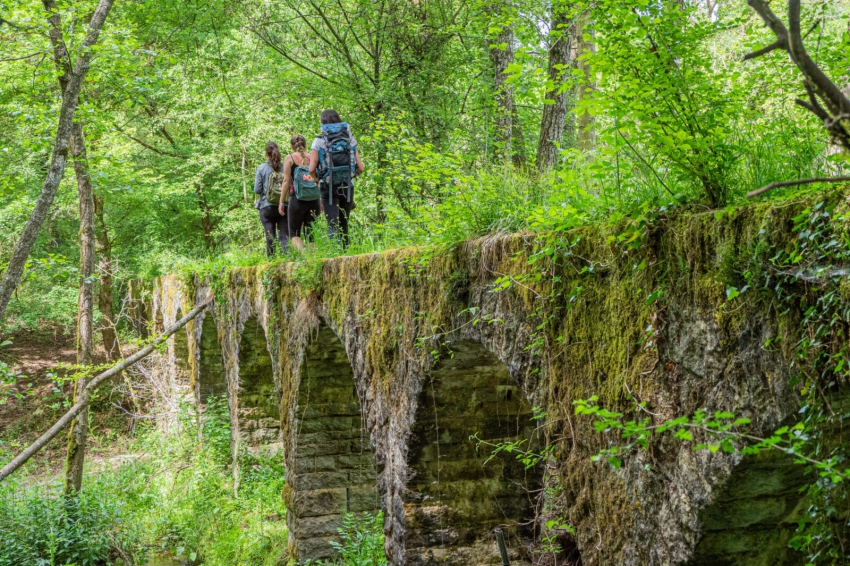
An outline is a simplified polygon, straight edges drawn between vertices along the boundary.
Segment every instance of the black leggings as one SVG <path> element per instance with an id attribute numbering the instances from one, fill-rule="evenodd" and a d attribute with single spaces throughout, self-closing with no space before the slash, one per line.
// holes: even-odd
<path id="1" fill-rule="evenodd" d="M 275 239 L 279 240 L 281 250 L 281 254 L 287 251 L 289 238 L 286 217 L 279 214 L 278 207 L 273 205 L 259 209 L 260 220 L 264 228 L 266 243 L 266 251 L 268 256 L 271 257 L 275 254 Z"/>
<path id="2" fill-rule="evenodd" d="M 318 199 L 314 201 L 300 201 L 293 194 L 290 198 L 286 217 L 288 221 L 288 233 L 290 239 L 295 237 L 304 238 L 306 229 L 312 225 L 314 221 L 321 213 L 320 201 Z M 311 240 L 313 235 L 310 235 Z"/>
<path id="3" fill-rule="evenodd" d="M 334 195 L 334 204 L 330 204 L 327 196 L 323 195 L 322 199 L 325 215 L 327 219 L 329 227 L 329 235 L 334 239 L 338 239 L 342 244 L 344 248 L 348 246 L 349 240 L 349 220 L 350 214 L 354 207 L 354 202 L 348 202 L 345 197 L 338 195 Z"/>

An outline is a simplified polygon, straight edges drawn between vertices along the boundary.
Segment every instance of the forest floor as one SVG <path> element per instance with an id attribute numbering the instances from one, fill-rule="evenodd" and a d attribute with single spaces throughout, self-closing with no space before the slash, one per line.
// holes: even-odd
<path id="1" fill-rule="evenodd" d="M 0 360 L 23 375 L 13 387 L 23 396 L 17 399 L 9 388 L 1 391 L 0 402 L 0 460 L 6 460 L 27 446 L 52 425 L 66 410 L 72 398 L 73 381 L 66 378 L 76 357 L 74 337 L 55 332 L 50 333 L 22 331 L 5 338 L 13 343 L 0 349 Z M 132 420 L 120 407 L 120 400 L 112 390 L 96 399 L 90 416 L 89 451 L 91 464 L 95 465 L 121 459 L 127 448 Z M 61 434 L 46 446 L 44 450 L 27 465 L 29 473 L 38 477 L 54 475 L 62 470 L 65 456 L 65 435 Z M 105 356 L 101 353 L 94 359 L 97 364 L 104 362 Z"/>

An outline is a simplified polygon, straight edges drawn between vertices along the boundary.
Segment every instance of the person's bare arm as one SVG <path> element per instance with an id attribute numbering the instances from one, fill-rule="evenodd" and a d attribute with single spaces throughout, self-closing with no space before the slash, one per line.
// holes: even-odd
<path id="1" fill-rule="evenodd" d="M 291 155 L 287 155 L 283 162 L 284 174 L 284 178 L 281 198 L 278 209 L 280 214 L 283 216 L 285 215 L 285 203 L 289 196 L 289 188 L 292 180 L 291 177 L 291 169 L 292 159 Z"/>
<path id="2" fill-rule="evenodd" d="M 312 178 L 317 182 L 319 181 L 317 174 L 317 170 L 319 155 L 317 150 L 311 150 L 309 156 L 309 173 Z"/>
<path id="3" fill-rule="evenodd" d="M 364 172 L 365 168 L 362 161 L 359 151 L 355 151 L 356 159 L 356 175 L 358 176 Z"/>

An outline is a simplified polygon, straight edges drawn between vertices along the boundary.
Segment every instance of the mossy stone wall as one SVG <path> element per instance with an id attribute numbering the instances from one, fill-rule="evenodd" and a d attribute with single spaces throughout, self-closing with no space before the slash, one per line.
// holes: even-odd
<path id="1" fill-rule="evenodd" d="M 450 342 L 473 342 L 504 366 L 524 400 L 547 413 L 544 442 L 553 446 L 539 520 L 560 519 L 575 528 L 574 543 L 586 566 L 697 564 L 721 557 L 733 564 L 761 565 L 753 556 L 780 556 L 795 563 L 783 545 L 799 502 L 798 477 L 776 471 L 767 491 L 756 497 L 730 496 L 726 486 L 745 485 L 755 467 L 736 454 L 697 452 L 679 442 L 660 442 L 625 457 L 619 470 L 590 458 L 616 438 L 596 433 L 591 419 L 574 415 L 573 401 L 597 395 L 605 406 L 637 418 L 636 400 L 659 422 L 701 409 L 728 411 L 751 420 L 751 433 L 761 436 L 796 418 L 800 399 L 789 374 L 796 340 L 795 309 L 779 312 L 768 296 L 752 291 L 727 301 L 726 288 L 742 286 L 743 268 L 757 250 L 793 247 L 793 218 L 813 202 L 807 200 L 762 204 L 730 211 L 668 215 L 662 211 L 607 227 L 589 226 L 563 234 L 518 234 L 487 237 L 449 248 L 402 249 L 312 263 L 243 268 L 185 279 L 160 278 L 153 295 L 153 320 L 173 321 L 175 300 L 187 308 L 213 291 L 234 432 L 243 430 L 242 332 L 256 320 L 268 351 L 289 484 L 282 494 L 292 514 L 303 514 L 295 491 L 300 460 L 297 423 L 309 344 L 322 326 L 338 337 L 347 356 L 360 413 L 358 418 L 373 450 L 377 489 L 385 519 L 386 551 L 391 565 L 407 564 L 440 548 L 450 554 L 450 545 L 424 546 L 409 493 L 424 491 L 418 486 L 418 431 L 427 432 L 424 391 L 442 360 L 434 355 Z M 460 526 L 472 516 L 471 506 L 458 503 L 452 509 Z M 189 353 L 198 352 L 199 328 L 189 332 Z M 522 553 L 529 542 L 521 537 L 511 542 L 512 551 Z M 232 441 L 235 455 L 243 439 L 235 432 Z M 761 504 L 766 509 L 751 523 L 753 510 Z M 298 541 L 293 533 L 292 552 L 298 552 Z M 233 463 L 238 488 L 238 462 Z"/>
<path id="2" fill-rule="evenodd" d="M 374 456 L 357 395 L 353 373 L 345 351 L 340 341 L 328 327 L 321 327 L 306 350 L 296 412 L 295 469 L 290 471 L 289 478 L 295 504 L 288 520 L 299 558 L 332 559 L 337 554 L 328 541 L 339 539 L 337 529 L 343 527 L 343 514 L 369 512 L 375 515 L 380 509 L 380 499 L 377 488 Z"/>

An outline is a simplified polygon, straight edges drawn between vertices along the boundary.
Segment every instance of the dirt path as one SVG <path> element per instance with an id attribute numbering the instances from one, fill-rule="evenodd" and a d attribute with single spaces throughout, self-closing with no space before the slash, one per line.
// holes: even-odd
<path id="1" fill-rule="evenodd" d="M 11 345 L 0 348 L 0 359 L 25 376 L 19 379 L 14 387 L 0 386 L 0 460 L 5 460 L 10 454 L 18 451 L 34 440 L 64 413 L 71 398 L 72 383 L 52 380 L 49 373 L 62 378 L 68 371 L 57 366 L 64 364 L 73 364 L 76 359 L 74 337 L 57 334 L 52 336 L 27 333 L 18 333 L 7 339 L 12 341 Z M 126 443 L 127 419 L 121 411 L 113 408 L 108 400 L 95 406 L 92 419 L 91 452 L 94 459 L 113 456 L 122 453 Z M 39 474 L 53 474 L 61 470 L 64 458 L 64 434 L 60 434 L 29 465 L 30 471 Z M 14 393 L 23 394 L 23 398 L 17 399 Z"/>

